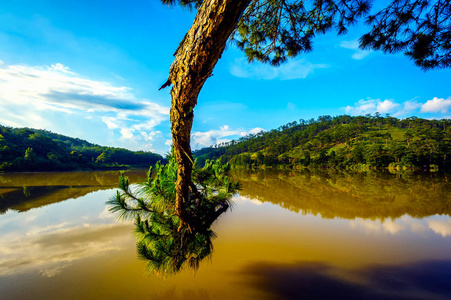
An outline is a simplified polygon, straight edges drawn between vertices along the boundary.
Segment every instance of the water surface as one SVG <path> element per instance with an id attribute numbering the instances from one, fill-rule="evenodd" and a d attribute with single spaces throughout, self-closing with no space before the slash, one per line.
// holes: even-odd
<path id="1" fill-rule="evenodd" d="M 202 262 L 198 271 L 186 270 L 170 278 L 161 278 L 145 272 L 146 262 L 138 260 L 132 232 L 133 224 L 116 221 L 106 208 L 105 201 L 114 195 L 118 176 L 118 171 L 101 172 L 21 173 L 0 175 L 0 290 L 2 299 L 118 299 L 142 297 L 153 299 L 313 299 L 337 298 L 350 299 L 446 299 L 451 297 L 451 187 L 444 176 L 353 174 L 326 172 L 259 172 L 237 171 L 233 175 L 242 182 L 242 191 L 234 199 L 235 205 L 231 211 L 221 216 L 214 229 L 218 236 L 214 241 L 214 251 L 211 261 Z M 142 181 L 146 173 L 142 170 L 127 173 L 134 182 Z"/>

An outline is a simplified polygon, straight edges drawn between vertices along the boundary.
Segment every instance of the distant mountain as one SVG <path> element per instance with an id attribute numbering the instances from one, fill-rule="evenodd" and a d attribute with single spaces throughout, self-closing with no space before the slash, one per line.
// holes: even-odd
<path id="1" fill-rule="evenodd" d="M 88 169 L 123 168 L 134 166 L 138 166 L 147 167 L 154 164 L 158 161 L 165 161 L 161 155 L 150 152 L 138 151 L 132 151 L 122 148 L 106 147 L 97 145 L 78 138 L 73 138 L 43 130 L 28 128 L 13 128 L 0 125 L 0 171 L 42 171 Z"/>
<path id="2" fill-rule="evenodd" d="M 201 166 L 207 159 L 219 159 L 223 162 L 229 162 L 236 167 L 277 166 L 296 168 L 309 166 L 360 169 L 369 169 L 390 167 L 398 169 L 411 168 L 444 169 L 451 170 L 451 123 L 451 119 L 435 120 L 429 120 L 412 117 L 401 120 L 390 116 L 383 117 L 378 113 L 374 116 L 369 115 L 352 117 L 347 115 L 333 117 L 329 116 L 321 116 L 316 119 L 294 121 L 267 132 L 262 132 L 235 140 L 199 150 L 193 153 Z"/>

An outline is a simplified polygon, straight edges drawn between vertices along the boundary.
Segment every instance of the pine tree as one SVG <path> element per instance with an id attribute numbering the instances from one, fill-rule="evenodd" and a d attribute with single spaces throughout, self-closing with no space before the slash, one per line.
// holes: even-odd
<path id="1" fill-rule="evenodd" d="M 193 163 L 190 145 L 190 134 L 194 116 L 193 111 L 197 103 L 197 98 L 205 82 L 209 78 L 229 39 L 234 40 L 238 47 L 242 49 L 250 61 L 256 60 L 277 66 L 289 58 L 313 50 L 312 41 L 315 36 L 333 30 L 339 34 L 345 34 L 350 26 L 360 18 L 366 17 L 365 21 L 372 29 L 360 39 L 360 48 L 365 49 L 373 49 L 391 53 L 402 51 L 423 69 L 451 67 L 451 4 L 449 0 L 394 0 L 386 7 L 373 14 L 369 13 L 374 0 L 162 0 L 164 4 L 185 6 L 198 9 L 191 29 L 187 33 L 174 54 L 175 58 L 171 66 L 168 79 L 162 88 L 172 85 L 171 95 L 172 99 L 170 115 L 175 159 L 178 165 L 176 187 L 176 212 L 184 225 L 185 207 L 192 193 L 197 193 L 191 178 Z"/>
<path id="2" fill-rule="evenodd" d="M 196 270 L 203 259 L 210 256 L 213 250 L 212 238 L 216 236 L 210 227 L 231 205 L 231 198 L 239 188 L 239 184 L 230 180 L 228 173 L 230 168 L 228 164 L 223 165 L 218 161 L 207 161 L 204 167 L 200 169 L 194 167 L 192 175 L 193 183 L 196 187 L 196 193 L 191 193 L 185 204 L 184 217 L 180 218 L 176 210 L 175 184 L 177 176 L 177 165 L 173 156 L 170 156 L 168 164 L 164 165 L 157 163 L 155 167 L 148 170 L 146 182 L 134 187 L 130 185 L 128 178 L 121 174 L 119 180 L 119 189 L 115 197 L 107 202 L 112 212 L 117 213 L 119 218 L 125 220 L 135 220 L 135 235 L 139 257 L 148 261 L 148 270 L 163 276 L 174 274 L 179 271 L 186 265 Z M 183 218 L 186 226 L 181 226 Z"/>

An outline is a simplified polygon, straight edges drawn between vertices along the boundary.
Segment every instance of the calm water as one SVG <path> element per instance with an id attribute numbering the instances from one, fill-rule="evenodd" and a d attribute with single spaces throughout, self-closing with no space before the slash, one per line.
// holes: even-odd
<path id="1" fill-rule="evenodd" d="M 218 236 L 214 241 L 214 253 L 210 261 L 202 261 L 199 271 L 186 270 L 166 280 L 145 272 L 146 263 L 137 258 L 132 224 L 117 222 L 107 209 L 105 203 L 114 193 L 119 172 L 84 172 L 0 174 L 0 299 L 130 299 L 140 297 L 147 299 L 350 299 L 451 299 L 451 186 L 443 176 L 385 176 L 373 174 L 262 172 L 254 173 L 239 171 L 233 174 L 242 181 L 242 191 L 235 197 L 233 209 L 221 216 L 214 229 Z M 133 182 L 142 181 L 146 171 L 127 172 Z"/>

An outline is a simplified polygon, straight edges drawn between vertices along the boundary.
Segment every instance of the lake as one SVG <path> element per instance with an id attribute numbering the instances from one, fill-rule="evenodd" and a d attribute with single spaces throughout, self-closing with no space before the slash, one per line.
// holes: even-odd
<path id="1" fill-rule="evenodd" d="M 105 202 L 115 195 L 119 171 L 44 173 L 22 173 L 0 174 L 0 299 L 129 299 L 141 297 L 148 299 L 445 299 L 451 298 L 451 186 L 447 178 L 438 174 L 400 175 L 372 173 L 352 174 L 331 171 L 309 172 L 235 170 L 232 177 L 241 180 L 242 190 L 234 199 L 233 208 L 221 216 L 213 227 L 218 237 L 213 240 L 214 252 L 210 260 L 202 261 L 197 271 L 186 269 L 172 277 L 162 278 L 146 272 L 146 262 L 138 259 L 132 223 L 120 222 L 108 211 Z M 145 170 L 126 171 L 132 182 L 144 181 Z"/>

